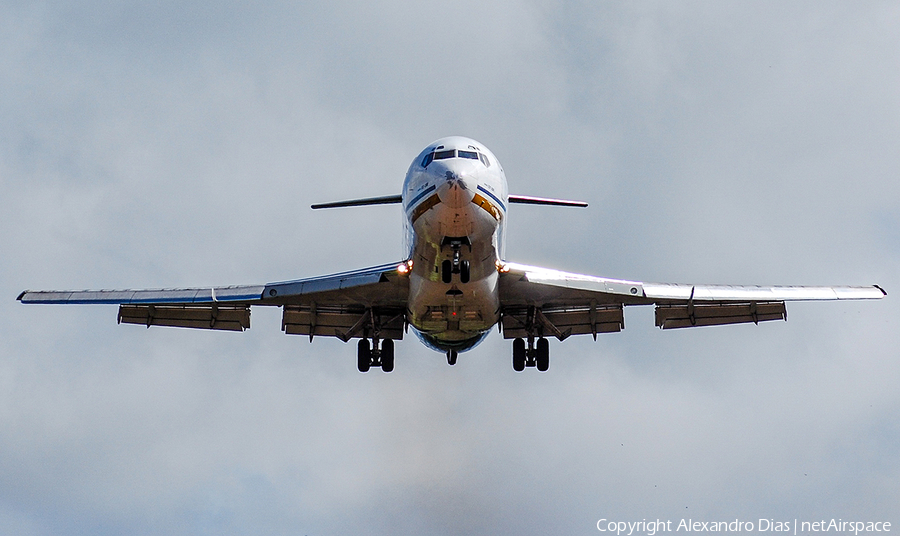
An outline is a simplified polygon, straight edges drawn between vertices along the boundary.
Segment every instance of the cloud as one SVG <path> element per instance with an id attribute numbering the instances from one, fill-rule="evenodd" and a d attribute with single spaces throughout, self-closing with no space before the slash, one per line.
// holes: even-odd
<path id="1" fill-rule="evenodd" d="M 659 3 L 538 5 L 525 2 L 407 6 L 396 3 L 246 6 L 239 3 L 56 3 L 0 7 L 0 91 L 0 285 L 8 299 L 0 305 L 0 524 L 21 534 L 116 533 L 536 533 L 593 531 L 598 518 L 858 518 L 892 521 L 897 500 L 898 316 L 891 296 L 877 303 L 791 304 L 789 323 L 662 332 L 653 327 L 651 310 L 628 309 L 624 333 L 552 344 L 552 367 L 547 374 L 512 373 L 509 344 L 495 334 L 453 367 L 411 338 L 398 344 L 395 373 L 356 373 L 352 345 L 281 335 L 279 310 L 253 310 L 253 330 L 238 334 L 116 326 L 114 307 L 25 307 L 12 300 L 21 289 L 258 283 L 321 274 L 391 261 L 402 257 L 400 216 L 392 206 L 312 213 L 310 203 L 397 192 L 409 162 L 433 138 L 460 133 L 481 140 L 501 159 L 515 193 L 586 199 L 586 211 L 519 206 L 511 208 L 507 255 L 518 261 L 616 277 L 693 283 L 882 284 L 890 293 L 897 285 L 898 141 L 897 9 L 888 3 L 743 6 Z"/>

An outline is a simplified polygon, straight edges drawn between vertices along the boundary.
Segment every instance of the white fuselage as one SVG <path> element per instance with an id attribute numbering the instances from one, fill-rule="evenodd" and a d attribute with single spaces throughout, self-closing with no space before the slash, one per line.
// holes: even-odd
<path id="1" fill-rule="evenodd" d="M 503 248 L 508 190 L 504 172 L 494 155 L 478 142 L 464 137 L 448 137 L 433 142 L 413 161 L 406 175 L 402 192 L 408 255 L 410 261 L 408 319 L 425 343 L 436 349 L 464 351 L 476 345 L 499 320 L 498 265 L 504 254 Z"/>

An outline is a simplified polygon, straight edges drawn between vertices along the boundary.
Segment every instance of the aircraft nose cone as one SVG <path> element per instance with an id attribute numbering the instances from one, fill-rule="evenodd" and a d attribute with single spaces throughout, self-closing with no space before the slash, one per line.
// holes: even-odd
<path id="1" fill-rule="evenodd" d="M 476 181 L 470 176 L 448 170 L 445 174 L 443 181 L 437 190 L 437 194 L 442 202 L 454 208 L 460 208 L 465 206 L 472 201 L 477 185 Z"/>

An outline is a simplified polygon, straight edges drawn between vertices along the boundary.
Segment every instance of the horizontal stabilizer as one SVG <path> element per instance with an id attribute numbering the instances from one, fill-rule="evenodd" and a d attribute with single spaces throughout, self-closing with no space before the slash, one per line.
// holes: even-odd
<path id="1" fill-rule="evenodd" d="M 567 200 L 517 195 L 509 195 L 508 199 L 510 203 L 542 205 L 566 206 L 579 207 L 587 207 L 589 203 L 581 201 Z"/>
<path id="2" fill-rule="evenodd" d="M 391 195 L 384 196 L 358 199 L 316 204 L 311 205 L 311 209 L 337 208 L 359 206 L 402 203 L 402 195 Z M 587 207 L 588 203 L 581 201 L 568 200 L 517 195 L 510 195 L 508 199 L 512 203 L 540 205 L 568 206 L 577 207 Z"/>
<path id="3" fill-rule="evenodd" d="M 402 195 L 390 195 L 388 196 L 374 197 L 343 201 L 317 204 L 310 205 L 312 209 L 334 208 L 386 204 L 394 204 L 402 202 Z"/>

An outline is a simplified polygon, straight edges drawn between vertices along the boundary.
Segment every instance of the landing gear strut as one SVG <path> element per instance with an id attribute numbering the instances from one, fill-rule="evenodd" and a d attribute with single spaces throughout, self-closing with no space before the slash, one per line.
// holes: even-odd
<path id="1" fill-rule="evenodd" d="M 359 339 L 358 346 L 358 368 L 359 372 L 364 373 L 369 371 L 371 367 L 381 367 L 382 371 L 388 373 L 393 371 L 394 367 L 394 341 L 390 339 L 381 340 L 380 349 L 377 340 L 373 340 L 371 345 L 369 339 Z"/>
<path id="2" fill-rule="evenodd" d="M 535 346 L 533 337 L 530 337 L 526 349 L 526 341 L 520 337 L 513 340 L 513 369 L 517 372 L 521 372 L 527 367 L 535 367 L 541 372 L 546 372 L 549 368 L 549 341 L 543 337 L 537 338 L 537 343 Z"/>

